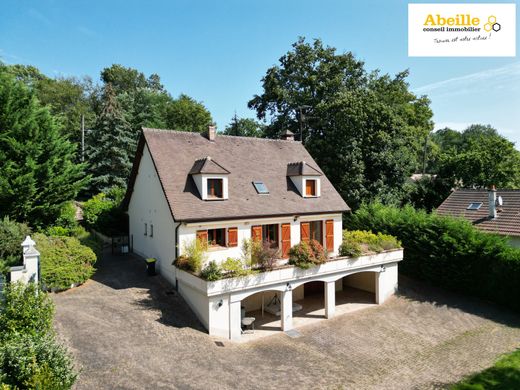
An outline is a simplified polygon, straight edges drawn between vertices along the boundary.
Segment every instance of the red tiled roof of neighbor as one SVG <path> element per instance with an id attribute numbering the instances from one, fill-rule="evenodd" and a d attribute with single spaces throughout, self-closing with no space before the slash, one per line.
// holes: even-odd
<path id="1" fill-rule="evenodd" d="M 452 192 L 448 198 L 441 204 L 437 210 L 438 214 L 462 217 L 472 222 L 477 227 L 482 230 L 508 236 L 520 236 L 520 190 L 497 190 L 497 198 L 501 195 L 503 202 L 503 206 L 497 206 L 497 218 L 493 219 L 489 217 L 488 191 L 484 189 L 479 190 L 473 189 L 460 189 Z M 482 203 L 482 206 L 477 210 L 468 210 L 469 203 Z"/>
<path id="2" fill-rule="evenodd" d="M 199 221 L 237 219 L 291 215 L 319 214 L 348 211 L 349 207 L 340 196 L 301 143 L 296 141 L 278 140 L 217 135 L 215 141 L 210 141 L 203 134 L 168 130 L 145 129 L 141 137 L 124 204 L 128 206 L 143 149 L 146 144 L 150 152 L 173 217 L 175 221 Z M 218 167 L 211 164 L 211 169 L 221 169 L 227 171 L 229 199 L 214 201 L 202 201 L 190 172 L 202 169 L 206 166 L 208 156 L 217 163 Z M 303 198 L 287 175 L 288 164 L 304 161 L 317 174 L 321 174 L 321 196 L 316 198 Z M 268 195 L 259 195 L 253 185 L 253 181 L 263 181 L 269 191 Z"/>

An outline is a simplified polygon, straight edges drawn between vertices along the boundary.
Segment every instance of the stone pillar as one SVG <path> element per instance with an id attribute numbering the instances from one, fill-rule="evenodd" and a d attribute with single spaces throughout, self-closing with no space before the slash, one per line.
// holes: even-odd
<path id="1" fill-rule="evenodd" d="M 229 336 L 230 340 L 236 340 L 234 341 L 240 340 L 241 336 L 241 301 L 234 302 L 229 302 Z"/>
<path id="2" fill-rule="evenodd" d="M 376 274 L 376 303 L 381 304 L 388 298 L 394 294 L 397 290 L 398 284 L 398 267 L 397 263 L 384 264 L 386 265 L 381 266 L 380 272 Z"/>
<path id="3" fill-rule="evenodd" d="M 281 304 L 281 323 L 282 331 L 287 331 L 293 329 L 292 320 L 292 312 L 293 314 L 292 308 L 293 302 L 292 293 L 292 289 L 288 289 L 282 293 Z"/>
<path id="4" fill-rule="evenodd" d="M 38 283 L 39 281 L 39 259 L 40 253 L 36 250 L 35 246 L 35 242 L 28 235 L 22 244 L 23 251 L 23 260 L 26 272 L 27 272 L 27 281 Z"/>
<path id="5" fill-rule="evenodd" d="M 325 282 L 325 316 L 326 318 L 330 318 L 334 315 L 335 311 L 335 301 L 336 285 L 335 281 L 331 282 Z"/>

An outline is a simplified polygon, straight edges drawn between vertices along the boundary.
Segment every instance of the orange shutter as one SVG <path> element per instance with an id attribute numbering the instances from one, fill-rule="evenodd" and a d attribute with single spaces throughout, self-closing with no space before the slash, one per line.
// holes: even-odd
<path id="1" fill-rule="evenodd" d="M 306 195 L 309 196 L 315 196 L 316 194 L 316 182 L 317 181 L 308 179 L 307 181 L 306 179 Z"/>
<path id="2" fill-rule="evenodd" d="M 199 230 L 198 232 L 197 230 L 196 236 L 199 241 L 201 241 L 201 243 L 207 244 L 208 240 L 208 234 L 207 230 Z"/>
<path id="3" fill-rule="evenodd" d="M 300 231 L 301 229 L 300 235 L 301 233 L 300 241 L 302 241 L 309 242 L 310 238 L 310 223 L 308 222 L 304 222 L 300 223 Z"/>
<path id="4" fill-rule="evenodd" d="M 251 229 L 251 236 L 253 240 L 258 241 L 262 241 L 262 226 L 260 225 L 256 226 L 252 226 Z"/>
<path id="5" fill-rule="evenodd" d="M 334 221 L 332 220 L 327 220 L 325 226 L 326 224 L 326 247 L 327 251 L 331 252 L 334 251 Z"/>
<path id="6" fill-rule="evenodd" d="M 289 256 L 289 251 L 291 247 L 291 225 L 289 224 L 282 224 L 281 227 L 281 231 L 282 253 L 282 258 L 288 258 Z"/>
<path id="7" fill-rule="evenodd" d="M 238 246 L 238 232 L 236 227 L 232 227 L 234 228 L 228 228 L 228 246 L 230 247 L 234 247 Z"/>

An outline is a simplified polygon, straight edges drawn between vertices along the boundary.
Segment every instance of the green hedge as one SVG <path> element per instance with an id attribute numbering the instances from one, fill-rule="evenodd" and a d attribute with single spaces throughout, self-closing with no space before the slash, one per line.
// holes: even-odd
<path id="1" fill-rule="evenodd" d="M 502 304 L 520 311 L 520 250 L 510 247 L 505 238 L 495 235 L 481 232 L 466 220 L 438 215 L 416 210 L 409 206 L 401 208 L 372 204 L 362 206 L 357 212 L 345 219 L 346 227 L 350 229 L 366 229 L 395 236 L 402 242 L 405 249 L 404 260 L 399 265 L 401 273 L 428 281 L 435 285 L 470 294 Z"/>
<path id="2" fill-rule="evenodd" d="M 70 288 L 72 284 L 79 284 L 83 283 L 91 277 L 95 271 L 94 265 L 97 259 L 96 255 L 92 249 L 80 243 L 78 239 L 74 237 L 48 237 L 38 232 L 34 237 L 37 249 L 40 251 L 41 255 L 40 259 L 42 284 L 48 288 L 61 290 Z"/>

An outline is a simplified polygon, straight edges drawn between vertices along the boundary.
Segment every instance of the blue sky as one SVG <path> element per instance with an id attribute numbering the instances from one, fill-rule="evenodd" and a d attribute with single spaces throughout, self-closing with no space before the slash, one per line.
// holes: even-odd
<path id="1" fill-rule="evenodd" d="M 407 53 L 407 1 L 393 0 L 335 1 L 317 0 L 282 1 L 264 0 L 246 1 L 143 1 L 126 1 L 3 0 L 0 18 L 0 58 L 6 63 L 22 63 L 35 65 L 48 75 L 88 75 L 98 81 L 100 69 L 114 63 L 137 68 L 147 74 L 158 73 L 167 89 L 174 95 L 185 93 L 203 102 L 210 110 L 219 128 L 223 129 L 235 112 L 242 117 L 253 117 L 255 113 L 247 109 L 247 101 L 256 93 L 261 93 L 261 79 L 268 67 L 274 65 L 298 37 L 318 38 L 341 51 L 351 51 L 365 61 L 368 69 L 380 68 L 383 72 L 392 74 L 408 68 L 411 73 L 409 80 L 412 89 L 431 98 L 436 128 L 448 125 L 459 130 L 472 123 L 491 124 L 520 147 L 520 60 L 516 58 L 408 58 Z"/>

